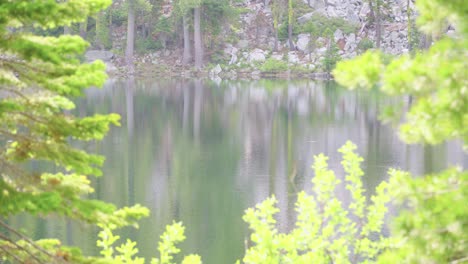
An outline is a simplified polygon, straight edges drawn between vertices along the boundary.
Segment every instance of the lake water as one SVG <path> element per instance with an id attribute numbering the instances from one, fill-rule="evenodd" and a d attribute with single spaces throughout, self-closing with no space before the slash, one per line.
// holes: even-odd
<path id="1" fill-rule="evenodd" d="M 184 253 L 199 253 L 206 264 L 233 263 L 243 255 L 248 230 L 241 218 L 245 210 L 273 194 L 277 197 L 281 211 L 278 216 L 280 230 L 287 231 L 294 224 L 294 206 L 297 190 L 310 190 L 313 173 L 310 167 L 314 155 L 321 153 L 328 154 L 330 167 L 342 178 L 341 159 L 337 149 L 348 140 L 355 142 L 365 160 L 363 164 L 365 187 L 372 191 L 377 184 L 387 178 L 386 170 L 391 167 L 398 167 L 419 175 L 440 170 L 454 163 L 468 168 L 468 159 L 457 142 L 446 143 L 435 147 L 405 145 L 398 138 L 395 129 L 378 121 L 378 117 L 385 105 L 399 102 L 374 92 L 351 92 L 326 82 L 269 80 L 243 81 L 162 80 L 110 80 L 103 89 L 89 89 L 85 97 L 78 100 L 76 113 L 82 116 L 97 113 L 119 113 L 122 118 L 120 127 L 114 127 L 103 141 L 82 146 L 85 150 L 105 155 L 104 177 L 93 181 L 96 192 L 93 197 L 124 206 L 139 203 L 151 209 L 151 216 L 141 221 L 140 229 L 124 229 L 122 234 L 138 242 L 141 257 L 157 256 L 157 242 L 166 225 L 181 220 L 186 227 L 186 241 L 181 244 Z M 13 225 L 36 237 L 57 237 L 67 244 L 80 246 L 89 254 L 99 254 L 95 246 L 97 230 L 88 226 L 56 218 L 38 221 L 32 218 L 22 216 L 11 219 Z M 345 203 L 349 196 L 343 187 L 336 193 Z"/>

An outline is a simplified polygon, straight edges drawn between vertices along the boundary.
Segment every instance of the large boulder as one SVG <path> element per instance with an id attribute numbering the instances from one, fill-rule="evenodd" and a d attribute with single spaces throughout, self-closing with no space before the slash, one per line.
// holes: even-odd
<path id="1" fill-rule="evenodd" d="M 335 42 L 340 41 L 338 40 L 343 39 L 344 36 L 342 31 L 339 29 L 337 29 L 334 33 L 334 38 Z"/>
<path id="2" fill-rule="evenodd" d="M 298 40 L 296 44 L 298 50 L 299 50 L 306 53 L 309 51 L 310 35 L 311 34 L 299 34 L 298 36 Z"/>
<path id="3" fill-rule="evenodd" d="M 249 53 L 248 57 L 248 61 L 251 62 L 264 62 L 266 60 L 265 51 L 262 50 L 257 48 L 258 49 L 255 49 L 251 52 Z"/>
<path id="4" fill-rule="evenodd" d="M 104 50 L 89 50 L 85 53 L 85 57 L 87 62 L 91 62 L 97 60 L 101 60 L 105 62 L 109 62 L 114 56 L 114 54 L 112 52 Z"/>
<path id="5" fill-rule="evenodd" d="M 288 62 L 292 64 L 296 64 L 300 62 L 300 60 L 298 55 L 296 51 L 291 51 L 289 52 L 288 53 Z"/>
<path id="6" fill-rule="evenodd" d="M 210 75 L 212 76 L 216 76 L 219 75 L 222 71 L 222 69 L 220 65 L 218 64 L 210 71 Z"/>

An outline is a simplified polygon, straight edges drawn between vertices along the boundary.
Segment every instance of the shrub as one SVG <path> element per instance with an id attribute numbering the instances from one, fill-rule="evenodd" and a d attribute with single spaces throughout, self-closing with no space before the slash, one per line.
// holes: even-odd
<path id="1" fill-rule="evenodd" d="M 352 24 L 349 22 L 341 18 L 330 18 L 320 15 L 316 14 L 307 22 L 301 25 L 300 29 L 297 30 L 301 33 L 310 33 L 315 36 L 320 37 L 325 37 L 329 36 L 329 32 L 334 33 L 339 28 L 343 33 L 348 34 L 355 32 L 357 28 L 356 25 Z"/>
<path id="2" fill-rule="evenodd" d="M 162 49 L 163 47 L 162 43 L 158 40 L 156 41 L 151 38 L 136 38 L 135 43 L 136 51 L 141 54 L 147 52 L 147 51 L 156 50 Z"/>
<path id="3" fill-rule="evenodd" d="M 279 210 L 276 206 L 276 198 L 272 196 L 254 208 L 248 209 L 243 218 L 252 230 L 251 239 L 254 245 L 247 250 L 243 259 L 243 263 L 357 263 L 355 262 L 365 263 L 373 261 L 388 244 L 388 240 L 380 235 L 382 229 L 384 217 L 387 211 L 386 203 L 390 201 L 387 182 L 383 182 L 377 187 L 376 192 L 369 204 L 365 195 L 362 180 L 363 172 L 360 167 L 362 160 L 354 151 L 356 147 L 353 143 L 348 142 L 339 150 L 343 156 L 342 164 L 346 173 L 345 180 L 346 189 L 350 191 L 351 201 L 347 209 L 335 195 L 335 189 L 341 183 L 332 171 L 328 169 L 327 157 L 322 154 L 315 156 L 313 168 L 316 176 L 312 179 L 313 186 L 311 195 L 304 192 L 300 192 L 296 203 L 297 219 L 295 228 L 287 234 L 278 233 L 274 216 Z"/>
<path id="4" fill-rule="evenodd" d="M 370 49 L 374 48 L 374 43 L 368 38 L 363 38 L 358 44 L 357 49 L 362 53 Z"/>
<path id="5" fill-rule="evenodd" d="M 283 72 L 288 70 L 288 66 L 287 62 L 281 60 L 273 59 L 275 58 L 270 58 L 266 60 L 259 68 L 262 72 Z"/>
<path id="6" fill-rule="evenodd" d="M 338 53 L 339 50 L 336 44 L 334 42 L 330 44 L 325 54 L 325 56 L 322 62 L 322 65 L 326 72 L 330 73 L 335 67 L 338 61 L 342 60 L 341 59 L 340 55 Z"/>

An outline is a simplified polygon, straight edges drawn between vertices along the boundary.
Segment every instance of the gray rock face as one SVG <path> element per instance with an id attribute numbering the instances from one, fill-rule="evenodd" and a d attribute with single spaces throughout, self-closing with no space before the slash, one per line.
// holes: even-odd
<path id="1" fill-rule="evenodd" d="M 339 29 L 337 29 L 334 33 L 334 38 L 335 42 L 341 39 L 343 39 L 344 35 L 343 37 L 343 32 Z"/>
<path id="2" fill-rule="evenodd" d="M 218 64 L 210 71 L 210 75 L 212 76 L 216 76 L 222 72 L 222 69 L 220 65 Z"/>
<path id="3" fill-rule="evenodd" d="M 91 62 L 97 60 L 101 60 L 105 62 L 109 62 L 114 56 L 114 55 L 112 52 L 103 50 L 104 51 L 98 50 L 90 50 L 85 53 L 85 57 L 87 62 Z"/>
<path id="4" fill-rule="evenodd" d="M 115 67 L 112 63 L 108 62 L 106 62 L 106 72 L 109 73 L 114 73 L 118 71 L 117 67 Z"/>
<path id="5" fill-rule="evenodd" d="M 288 54 L 288 59 L 289 63 L 295 64 L 296 63 L 300 62 L 299 56 L 298 55 L 296 51 L 290 51 Z"/>
<path id="6" fill-rule="evenodd" d="M 303 52 L 307 52 L 308 54 L 309 50 L 310 34 L 299 34 L 298 36 L 298 40 L 296 44 L 296 45 L 298 49 L 299 50 Z"/>
<path id="7" fill-rule="evenodd" d="M 304 3 L 309 4 L 311 5 L 309 6 L 315 9 L 321 8 L 324 7 L 325 3 L 323 0 L 303 0 Z"/>
<path id="8" fill-rule="evenodd" d="M 249 63 L 250 62 L 261 62 L 265 61 L 266 57 L 265 56 L 265 52 L 263 50 L 256 48 L 258 49 L 254 49 L 248 56 Z"/>
<path id="9" fill-rule="evenodd" d="M 313 16 L 315 12 L 312 12 L 305 14 L 297 19 L 298 21 L 298 23 L 303 24 L 307 22 L 312 19 Z"/>
<path id="10" fill-rule="evenodd" d="M 279 60 L 283 60 L 283 56 L 284 57 L 282 53 L 273 53 L 271 56 L 272 59 Z"/>
<path id="11" fill-rule="evenodd" d="M 352 23 L 354 24 L 358 24 L 360 22 L 360 18 L 359 17 L 356 13 L 356 12 L 350 9 L 348 9 L 346 19 Z"/>
<path id="12" fill-rule="evenodd" d="M 249 41 L 247 40 L 241 40 L 237 43 L 239 44 L 237 45 L 239 49 L 244 49 L 248 47 L 249 45 Z"/>

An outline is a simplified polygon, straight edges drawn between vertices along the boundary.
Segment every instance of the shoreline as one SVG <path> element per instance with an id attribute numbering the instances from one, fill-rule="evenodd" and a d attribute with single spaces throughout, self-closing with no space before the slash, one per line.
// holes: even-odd
<path id="1" fill-rule="evenodd" d="M 333 80 L 333 76 L 329 73 L 325 72 L 309 72 L 289 70 L 285 71 L 260 71 L 260 69 L 238 70 L 231 69 L 214 72 L 213 69 L 205 68 L 199 70 L 187 67 L 169 67 L 166 65 L 159 66 L 155 65 L 136 65 L 133 71 L 128 70 L 126 66 L 122 66 L 118 67 L 112 64 L 111 69 L 107 69 L 106 71 L 110 78 L 140 77 L 149 77 L 180 78 L 204 78 L 228 80 L 245 79 L 295 79 L 308 78 L 318 80 Z"/>

